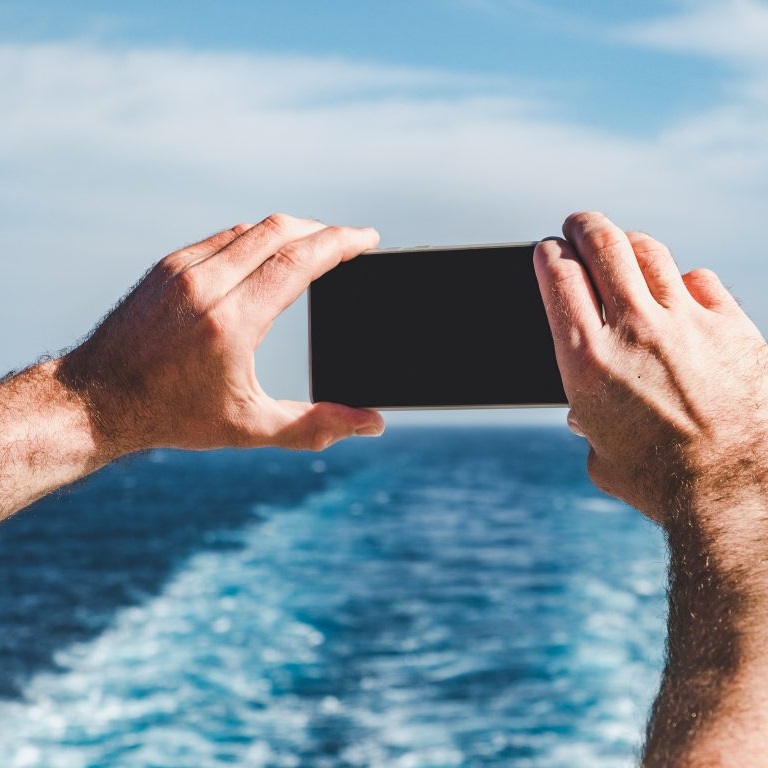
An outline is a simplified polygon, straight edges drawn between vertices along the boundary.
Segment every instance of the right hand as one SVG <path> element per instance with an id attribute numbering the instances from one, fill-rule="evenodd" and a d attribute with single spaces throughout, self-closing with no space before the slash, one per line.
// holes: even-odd
<path id="1" fill-rule="evenodd" d="M 624 500 L 665 525 L 674 501 L 682 493 L 690 500 L 749 494 L 762 501 L 768 487 L 768 348 L 763 337 L 713 272 L 700 269 L 681 276 L 667 248 L 646 234 L 624 232 L 600 213 L 577 213 L 567 219 L 563 228 L 565 239 L 544 240 L 536 248 L 534 262 L 555 343 L 557 357 L 575 425 L 586 437 L 590 446 L 588 468 L 592 480 L 605 491 Z M 738 525 L 747 533 L 754 521 L 736 520 L 719 523 Z"/>

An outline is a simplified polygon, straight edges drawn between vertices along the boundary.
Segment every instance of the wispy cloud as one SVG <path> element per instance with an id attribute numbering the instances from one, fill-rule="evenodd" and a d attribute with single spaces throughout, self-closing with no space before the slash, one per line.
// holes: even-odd
<path id="1" fill-rule="evenodd" d="M 620 33 L 624 38 L 636 44 L 682 54 L 693 54 L 717 60 L 731 69 L 722 100 L 704 114 L 696 114 L 668 128 L 665 139 L 670 147 L 676 147 L 705 163 L 713 183 L 726 182 L 732 198 L 725 211 L 741 202 L 750 189 L 763 200 L 768 182 L 768 44 L 768 4 L 762 0 L 680 0 L 677 12 L 653 21 L 640 23 L 623 29 Z M 752 226 L 761 220 L 757 216 Z"/>
<path id="2" fill-rule="evenodd" d="M 679 0 L 680 10 L 667 16 L 627 28 L 625 36 L 632 41 L 671 51 L 693 53 L 729 60 L 735 63 L 763 66 L 768 58 L 768 4 L 762 0 Z"/>

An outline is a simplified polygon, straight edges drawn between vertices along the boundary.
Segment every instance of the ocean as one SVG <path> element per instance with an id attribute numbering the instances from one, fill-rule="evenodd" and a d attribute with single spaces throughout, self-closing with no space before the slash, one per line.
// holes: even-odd
<path id="1" fill-rule="evenodd" d="M 646 715 L 656 690 L 663 657 L 665 609 L 665 549 L 661 533 L 639 514 L 596 490 L 585 475 L 585 444 L 562 427 L 398 427 L 376 440 L 354 438 L 319 454 L 269 450 L 196 453 L 156 451 L 116 463 L 72 488 L 43 500 L 0 526 L 0 755 L 6 768 L 171 768 L 229 766 L 304 768 L 452 768 L 462 766 L 608 767 L 636 765 Z"/>

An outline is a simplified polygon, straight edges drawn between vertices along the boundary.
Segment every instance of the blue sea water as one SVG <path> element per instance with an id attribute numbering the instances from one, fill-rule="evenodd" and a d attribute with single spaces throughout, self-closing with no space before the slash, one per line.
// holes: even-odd
<path id="1" fill-rule="evenodd" d="M 188 453 L 157 451 L 114 465 L 67 492 L 46 499 L 0 527 L 0 755 L 8 768 L 233 766 L 445 768 L 463 766 L 629 766 L 636 763 L 644 721 L 657 685 L 663 652 L 665 551 L 660 533 L 634 511 L 598 492 L 585 477 L 585 445 L 562 428 L 402 428 L 392 429 L 380 440 L 352 440 L 319 454 L 275 451 Z"/>

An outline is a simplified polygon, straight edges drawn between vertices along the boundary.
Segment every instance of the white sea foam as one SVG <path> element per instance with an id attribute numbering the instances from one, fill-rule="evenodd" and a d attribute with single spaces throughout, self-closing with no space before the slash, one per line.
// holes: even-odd
<path id="1" fill-rule="evenodd" d="M 626 745 L 635 745 L 656 679 L 655 663 L 635 651 L 659 631 L 657 619 L 641 601 L 652 592 L 652 568 L 647 565 L 628 571 L 629 588 L 589 574 L 568 584 L 568 601 L 589 605 L 583 625 L 555 628 L 545 642 L 568 649 L 565 660 L 551 659 L 545 681 L 522 679 L 481 702 L 448 697 L 428 699 L 435 690 L 495 671 L 487 665 L 512 653 L 514 638 L 482 637 L 467 656 L 451 648 L 451 628 L 439 623 L 435 607 L 415 596 L 400 603 L 401 614 L 413 622 L 411 633 L 392 641 L 386 652 L 372 653 L 353 691 L 323 691 L 323 658 L 331 639 L 296 606 L 312 609 L 310 597 L 297 599 L 308 558 L 308 541 L 334 541 L 334 520 L 323 513 L 330 509 L 352 510 L 359 516 L 385 507 L 391 500 L 371 476 L 318 495 L 293 510 L 260 510 L 261 523 L 243 531 L 241 550 L 199 553 L 191 558 L 156 598 L 117 613 L 110 628 L 92 641 L 61 650 L 55 660 L 64 672 L 39 674 L 27 684 L 24 701 L 0 703 L 0 752 L 7 768 L 81 768 L 86 765 L 133 768 L 154 765 L 203 768 L 237 764 L 255 768 L 346 765 L 373 768 L 457 767 L 467 764 L 461 737 L 484 732 L 473 744 L 474 755 L 535 754 L 537 758 L 515 757 L 515 766 L 612 768 L 633 762 Z M 576 735 L 560 736 L 559 697 L 591 708 L 589 726 Z M 329 723 L 350 736 L 334 755 L 305 757 Z M 471 495 L 427 488 L 420 502 L 465 506 Z M 503 563 L 503 549 L 489 544 L 483 555 L 489 568 Z M 303 685 L 321 692 L 302 696 L 291 674 L 301 666 Z M 349 574 L 346 594 L 366 596 L 365 589 Z M 434 534 L 444 544 L 447 530 L 459 522 L 444 512 L 445 529 Z M 361 560 L 359 573 L 375 573 L 378 564 Z M 606 512 L 605 505 L 585 501 L 580 508 Z M 598 681 L 599 702 L 586 704 Z M 527 711 L 520 712 L 516 698 L 531 702 Z M 489 505 L 503 496 L 488 491 Z M 523 638 L 518 648 L 532 648 Z"/>

